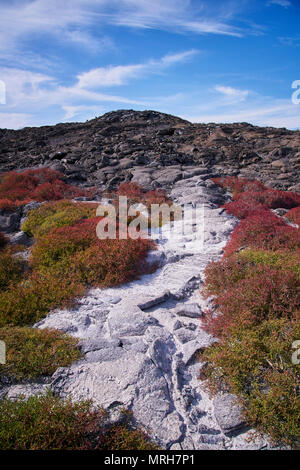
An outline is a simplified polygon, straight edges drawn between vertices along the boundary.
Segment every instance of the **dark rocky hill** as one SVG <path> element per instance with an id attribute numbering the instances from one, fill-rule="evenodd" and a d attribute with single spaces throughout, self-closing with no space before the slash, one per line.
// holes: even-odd
<path id="1" fill-rule="evenodd" d="M 137 181 L 147 188 L 159 186 L 167 188 L 180 179 L 199 174 L 207 178 L 219 175 L 237 175 L 241 177 L 257 178 L 270 186 L 282 189 L 300 191 L 299 173 L 300 167 L 300 131 L 291 131 L 283 128 L 259 127 L 245 123 L 225 124 L 194 124 L 176 117 L 153 111 L 144 111 L 120 110 L 83 123 L 67 123 L 37 128 L 26 128 L 19 130 L 0 129 L 0 172 L 31 167 L 48 166 L 64 172 L 70 181 L 87 186 L 113 187 L 125 180 Z"/>

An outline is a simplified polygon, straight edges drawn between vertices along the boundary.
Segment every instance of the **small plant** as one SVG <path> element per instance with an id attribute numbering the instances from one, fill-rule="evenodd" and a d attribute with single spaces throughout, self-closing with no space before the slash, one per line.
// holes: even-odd
<path id="1" fill-rule="evenodd" d="M 23 269 L 23 265 L 21 261 L 15 258 L 8 253 L 4 252 L 0 252 L 0 291 L 6 289 L 9 285 L 14 284 L 20 281 L 22 277 Z"/>
<path id="2" fill-rule="evenodd" d="M 288 321 L 284 318 L 263 322 L 254 328 L 244 328 L 237 324 L 229 337 L 205 350 L 200 356 L 200 360 L 205 363 L 202 369 L 202 379 L 207 379 L 209 387 L 214 393 L 219 390 L 230 391 L 238 395 L 243 401 L 246 421 L 252 426 L 256 426 L 262 433 L 268 433 L 275 441 L 298 447 L 300 443 L 300 435 L 299 420 L 300 406 L 298 394 L 299 372 L 299 366 L 292 364 L 291 357 L 291 346 L 294 340 L 300 337 L 300 324 L 299 320 Z"/>
<path id="3" fill-rule="evenodd" d="M 239 178 L 231 176 L 215 178 L 211 180 L 216 184 L 227 190 L 233 192 L 233 199 L 239 194 L 243 192 L 249 191 L 254 192 L 260 192 L 267 189 L 262 183 L 256 180 L 251 180 L 244 178 Z"/>
<path id="4" fill-rule="evenodd" d="M 49 392 L 46 396 L 33 396 L 25 401 L 21 399 L 15 401 L 11 401 L 7 399 L 0 401 L 0 449 L 3 450 L 77 450 L 85 448 L 88 438 L 92 435 L 102 433 L 105 420 L 105 412 L 100 409 L 94 411 L 91 407 L 91 403 L 87 401 L 72 403 L 71 400 L 62 400 Z"/>
<path id="5" fill-rule="evenodd" d="M 75 203 L 65 200 L 61 201 L 46 203 L 41 206 L 37 209 L 31 210 L 22 226 L 22 230 L 30 236 L 39 237 L 48 233 L 55 228 L 71 225 L 80 220 L 94 217 L 96 213 L 96 209 L 97 205 L 85 203 Z"/>
<path id="6" fill-rule="evenodd" d="M 46 201 L 63 199 L 89 195 L 87 191 L 81 190 L 77 187 L 69 185 L 63 181 L 64 177 L 61 173 L 48 168 L 41 168 L 43 169 L 28 170 L 21 172 L 13 171 L 5 173 L 0 176 L 0 208 L 10 210 L 14 210 L 18 207 L 32 201 Z"/>
<path id="7" fill-rule="evenodd" d="M 49 392 L 45 395 L 33 396 L 26 400 L 20 399 L 13 401 L 6 399 L 0 401 L 0 450 L 111 450 L 154 450 L 160 448 L 151 441 L 149 436 L 139 429 L 131 429 L 128 423 L 112 426 L 107 422 L 107 413 L 101 408 L 95 409 L 90 401 L 73 402 L 69 399 L 63 400 Z"/>
<path id="8" fill-rule="evenodd" d="M 73 299 L 84 294 L 86 287 L 84 287 L 70 270 L 67 277 L 65 271 L 57 269 L 55 270 L 48 269 L 43 272 L 34 272 L 27 275 L 17 285 L 11 285 L 4 291 L 0 292 L 0 327 L 7 326 L 18 326 L 31 325 L 44 318 L 51 309 L 70 305 Z"/>
<path id="9" fill-rule="evenodd" d="M 222 265 L 217 267 L 219 267 L 225 279 L 223 283 L 220 282 L 220 272 L 216 277 L 217 281 L 215 290 L 214 285 L 214 279 L 216 268 L 213 270 L 207 270 L 207 294 L 212 294 L 217 293 L 215 300 L 221 311 L 220 315 L 207 314 L 205 320 L 207 329 L 216 336 L 221 337 L 230 335 L 231 331 L 238 322 L 241 326 L 246 328 L 252 325 L 256 325 L 267 319 L 279 318 L 283 317 L 287 319 L 291 319 L 295 317 L 300 310 L 300 282 L 299 277 L 295 273 L 288 271 L 284 271 L 265 265 L 257 265 L 249 269 L 242 268 L 236 272 L 235 276 L 230 272 L 229 279 L 226 276 L 226 271 L 230 271 L 231 265 L 229 262 L 224 270 Z"/>
<path id="10" fill-rule="evenodd" d="M 206 379 L 212 392 L 220 390 L 234 392 L 244 404 L 244 412 L 246 421 L 263 433 L 268 433 L 275 442 L 284 443 L 296 448 L 300 447 L 299 406 L 299 367 L 291 362 L 292 343 L 300 338 L 300 228 L 288 226 L 283 218 L 275 216 L 270 209 L 281 207 L 291 209 L 286 215 L 292 222 L 298 222 L 300 195 L 294 193 L 268 189 L 258 183 L 229 177 L 215 179 L 216 183 L 233 192 L 233 201 L 224 206 L 228 212 L 242 219 L 233 232 L 225 248 L 223 259 L 207 266 L 204 293 L 207 297 L 213 296 L 214 308 L 205 314 L 204 325 L 208 331 L 219 338 L 219 342 L 205 350 L 199 359 L 204 363 L 200 377 Z"/>
<path id="11" fill-rule="evenodd" d="M 78 340 L 66 335 L 60 331 L 45 329 L 41 330 L 33 328 L 23 327 L 6 327 L 0 329 L 0 340 L 5 341 L 6 347 L 6 365 L 0 365 L 0 374 L 9 377 L 14 380 L 34 379 L 39 376 L 46 375 L 51 375 L 55 372 L 57 368 L 69 366 L 73 362 L 82 357 L 78 347 Z"/>
<path id="12" fill-rule="evenodd" d="M 130 204 L 140 203 L 145 205 L 149 209 L 152 204 L 161 204 L 165 203 L 168 204 L 172 204 L 172 202 L 167 196 L 166 192 L 161 189 L 157 189 L 145 192 L 142 187 L 138 184 L 134 182 L 127 183 L 121 183 L 119 187 L 117 192 L 117 196 L 127 196 Z"/>
<path id="13" fill-rule="evenodd" d="M 98 442 L 97 447 L 98 450 L 108 450 L 106 451 L 115 450 L 121 451 L 136 450 L 142 450 L 146 451 L 155 450 L 159 450 L 161 449 L 158 445 L 153 442 L 148 434 L 143 431 L 139 429 L 133 429 L 126 425 L 122 424 L 120 425 L 112 426 L 107 432 L 102 435 Z"/>
<path id="14" fill-rule="evenodd" d="M 6 291 L 0 292 L 0 326 L 12 325 L 16 326 L 31 325 L 45 316 L 53 308 L 65 306 L 78 296 L 82 295 L 88 287 L 97 286 L 111 286 L 130 281 L 149 271 L 146 259 L 149 250 L 154 248 L 154 243 L 150 240 L 140 239 L 113 239 L 99 240 L 96 235 L 96 227 L 100 217 L 89 219 L 82 219 L 74 224 L 53 229 L 40 237 L 33 248 L 30 263 L 31 270 L 22 279 L 19 283 L 9 286 Z"/>
<path id="15" fill-rule="evenodd" d="M 120 184 L 120 185 L 117 192 L 117 196 L 125 196 L 129 199 L 130 199 L 131 204 L 141 202 L 143 194 L 143 190 L 141 186 L 138 184 L 134 182 L 130 182 L 128 183 L 124 182 Z"/>
<path id="16" fill-rule="evenodd" d="M 240 248 L 245 247 L 256 249 L 263 249 L 275 251 L 280 249 L 289 250 L 297 250 L 300 246 L 300 230 L 294 227 L 288 226 L 283 219 L 276 216 L 271 212 L 264 209 L 262 211 L 258 211 L 254 214 L 247 217 L 240 222 L 234 230 L 224 250 L 225 256 L 228 256 L 240 249 Z"/>

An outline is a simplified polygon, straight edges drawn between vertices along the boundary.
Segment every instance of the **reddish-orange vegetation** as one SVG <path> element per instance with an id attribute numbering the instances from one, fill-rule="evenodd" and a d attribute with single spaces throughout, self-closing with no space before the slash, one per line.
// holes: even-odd
<path id="1" fill-rule="evenodd" d="M 82 190 L 75 186 L 72 186 L 64 182 L 64 175 L 57 171 L 47 168 L 40 168 L 42 169 L 28 170 L 21 172 L 13 171 L 5 173 L 0 176 L 0 209 L 12 210 L 31 201 L 46 201 L 64 199 L 87 195 L 87 192 Z"/>
<path id="2" fill-rule="evenodd" d="M 282 208 L 291 209 L 285 216 L 295 223 L 299 223 L 300 195 L 294 193 L 268 189 L 258 182 L 232 177 L 214 179 L 215 182 L 233 193 L 233 201 L 224 206 L 228 212 L 242 219 L 233 232 L 225 248 L 223 259 L 207 265 L 204 293 L 207 297 L 213 296 L 214 308 L 206 312 L 204 322 L 206 329 L 219 338 L 219 343 L 208 348 L 200 357 L 204 364 L 202 377 L 207 379 L 211 390 L 229 390 L 238 395 L 244 404 L 246 420 L 264 433 L 269 433 L 273 439 L 297 447 L 300 441 L 299 420 L 299 400 L 297 396 L 297 387 L 299 383 L 299 370 L 291 360 L 293 341 L 299 339 L 300 327 L 299 319 L 300 307 L 300 229 L 287 224 L 286 219 L 273 214 L 271 209 Z"/>
<path id="3" fill-rule="evenodd" d="M 171 202 L 168 198 L 166 192 L 159 188 L 153 189 L 155 190 L 145 191 L 143 190 L 142 186 L 134 182 L 125 183 L 125 182 L 120 184 L 117 192 L 117 196 L 127 196 L 131 204 L 136 203 L 140 203 L 145 204 L 148 208 L 152 204 L 161 204 L 165 203 L 170 204 Z"/>

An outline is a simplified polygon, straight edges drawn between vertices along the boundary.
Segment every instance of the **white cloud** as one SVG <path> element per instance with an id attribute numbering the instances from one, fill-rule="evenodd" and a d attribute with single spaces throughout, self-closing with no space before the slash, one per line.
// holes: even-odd
<path id="1" fill-rule="evenodd" d="M 213 34 L 239 36 L 243 35 L 243 31 L 228 22 L 229 10 L 225 13 L 215 9 L 209 12 L 209 2 L 199 4 L 188 0 L 65 0 L 62 5 L 60 0 L 14 0 L 1 5 L 0 57 L 7 58 L 9 54 L 18 53 L 18 59 L 23 60 L 20 52 L 26 50 L 26 41 L 34 35 L 48 35 L 63 43 L 71 43 L 87 47 L 94 51 L 111 47 L 111 40 L 106 37 L 100 37 L 101 30 L 106 24 L 133 28 L 171 30 L 178 32 L 192 32 L 196 34 Z M 91 34 L 92 28 L 97 29 L 97 34 Z"/>
<path id="2" fill-rule="evenodd" d="M 5 111 L 1 123 L 5 122 L 5 127 L 20 127 L 24 125 L 45 124 L 49 122 L 42 120 L 41 116 L 46 115 L 51 108 L 56 120 L 77 118 L 82 119 L 101 114 L 105 108 L 104 103 L 115 103 L 116 107 L 132 106 L 151 106 L 151 101 L 134 99 L 114 94 L 102 93 L 101 88 L 124 85 L 129 80 L 143 77 L 147 74 L 160 73 L 172 66 L 185 62 L 196 54 L 196 49 L 173 54 L 168 54 L 157 60 L 150 60 L 142 64 L 97 68 L 78 75 L 73 85 L 67 86 L 59 84 L 56 78 L 50 75 L 17 69 L 0 67 L 0 77 L 6 85 L 6 105 L 2 107 Z M 8 115 L 14 116 L 7 122 Z M 36 116 L 37 121 L 31 116 Z M 27 112 L 29 108 L 31 115 Z"/>
<path id="3" fill-rule="evenodd" d="M 217 96 L 212 96 L 204 102 L 202 100 L 198 106 L 195 97 L 189 100 L 195 103 L 184 110 L 179 116 L 192 122 L 201 122 L 205 123 L 212 122 L 222 123 L 243 122 L 248 122 L 255 125 L 263 126 L 286 127 L 292 129 L 299 128 L 300 118 L 300 105 L 295 105 L 288 99 L 277 99 L 273 97 L 260 95 L 247 89 L 248 93 L 245 99 L 232 102 L 224 100 L 222 101 L 218 100 Z M 235 95 L 235 89 L 230 87 L 217 87 L 223 88 L 228 97 Z"/>
<path id="4" fill-rule="evenodd" d="M 221 86 L 217 85 L 214 89 L 218 92 L 220 93 L 228 99 L 229 99 L 230 103 L 244 101 L 247 97 L 249 94 L 249 90 L 242 90 L 230 87 L 231 86 Z"/>
<path id="5" fill-rule="evenodd" d="M 61 107 L 65 111 L 64 120 L 69 120 L 74 118 L 75 117 L 79 116 L 82 121 L 84 113 L 89 119 L 93 113 L 95 116 L 99 116 L 105 112 L 105 108 L 101 106 L 96 106 L 90 105 L 92 106 L 84 105 L 73 106 L 71 105 L 66 105 Z"/>
<path id="6" fill-rule="evenodd" d="M 78 88 L 95 89 L 103 87 L 119 86 L 127 83 L 130 79 L 137 78 L 150 74 L 159 72 L 175 64 L 185 62 L 199 52 L 196 50 L 191 50 L 180 53 L 164 55 L 160 60 L 150 60 L 142 64 L 100 67 L 78 75 Z"/>
<path id="7" fill-rule="evenodd" d="M 243 33 L 241 29 L 221 23 L 217 21 L 191 21 L 182 23 L 182 27 L 188 31 L 200 34 L 213 34 L 226 35 L 238 37 L 242 37 Z"/>
<path id="8" fill-rule="evenodd" d="M 144 70 L 144 65 L 128 65 L 126 66 L 111 66 L 99 68 L 94 69 L 83 73 L 78 76 L 78 88 L 95 88 L 111 86 L 118 86 L 124 84 L 128 79 L 132 78 L 136 78 L 140 72 Z"/>

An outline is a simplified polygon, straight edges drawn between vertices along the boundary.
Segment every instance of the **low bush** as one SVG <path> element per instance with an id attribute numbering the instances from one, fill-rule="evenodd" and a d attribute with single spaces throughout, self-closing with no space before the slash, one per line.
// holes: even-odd
<path id="1" fill-rule="evenodd" d="M 139 429 L 132 429 L 127 426 L 123 424 L 124 425 L 119 425 L 113 426 L 105 433 L 99 438 L 96 449 L 105 451 L 104 450 L 108 451 L 115 450 L 123 451 L 130 450 L 143 450 L 147 451 L 154 450 L 162 450 L 158 445 L 153 442 L 148 434 L 143 431 Z"/>
<path id="2" fill-rule="evenodd" d="M 9 285 L 14 284 L 20 281 L 22 277 L 23 267 L 23 263 L 19 260 L 15 258 L 8 253 L 4 252 L 0 252 L 0 291 L 6 289 Z"/>
<path id="3" fill-rule="evenodd" d="M 215 178 L 211 180 L 216 184 L 227 190 L 233 192 L 233 199 L 240 193 L 245 192 L 259 192 L 263 191 L 267 188 L 260 182 L 256 180 L 251 180 L 244 178 L 239 178 L 231 176 Z"/>
<path id="4" fill-rule="evenodd" d="M 125 196 L 130 200 L 132 204 L 141 202 L 143 194 L 143 190 L 141 186 L 137 183 L 133 182 L 124 182 L 122 183 L 121 183 L 117 191 L 117 196 Z"/>
<path id="5" fill-rule="evenodd" d="M 103 432 L 103 425 L 105 421 L 105 414 L 103 410 L 92 410 L 91 405 L 88 401 L 73 403 L 69 400 L 62 400 L 49 393 L 45 396 L 33 396 L 25 401 L 21 400 L 11 401 L 7 399 L 0 401 L 0 449 L 5 450 L 9 449 L 14 450 L 76 450 L 84 448 L 90 435 L 97 434 Z"/>
<path id="6" fill-rule="evenodd" d="M 236 255 L 240 261 L 248 264 L 250 269 L 255 264 L 261 264 L 266 265 L 282 270 L 295 272 L 300 280 L 300 251 L 299 249 L 295 251 L 291 252 L 287 250 L 271 251 L 246 249 L 241 251 Z"/>
<path id="7" fill-rule="evenodd" d="M 52 375 L 58 368 L 67 366 L 81 357 L 80 349 L 77 346 L 78 340 L 66 335 L 60 331 L 45 329 L 41 330 L 27 327 L 6 327 L 0 329 L 0 340 L 5 341 L 6 345 L 6 365 L 0 365 L 0 374 L 11 378 L 15 380 L 33 379 L 39 376 L 46 375 Z"/>
<path id="8" fill-rule="evenodd" d="M 65 270 L 59 270 L 58 268 L 54 270 L 49 269 L 42 272 L 37 271 L 29 274 L 22 279 L 18 284 L 11 285 L 4 291 L 0 292 L 0 327 L 9 325 L 14 326 L 32 325 L 48 314 L 49 310 L 60 307 L 70 305 L 73 299 L 84 294 L 86 287 L 78 281 L 74 273 L 70 269 L 67 277 Z"/>
<path id="9" fill-rule="evenodd" d="M 95 409 L 90 401 L 73 402 L 69 399 L 64 401 L 49 392 L 44 396 L 33 396 L 26 400 L 19 399 L 15 401 L 5 399 L 0 401 L 0 450 L 107 450 L 111 451 L 118 450 L 151 450 L 160 448 L 150 440 L 149 436 L 139 429 L 131 429 L 128 422 L 122 425 L 108 426 L 106 412 L 101 408 Z"/>
<path id="10" fill-rule="evenodd" d="M 213 296 L 213 309 L 205 313 L 204 324 L 206 329 L 219 338 L 219 342 L 203 352 L 200 359 L 204 364 L 201 377 L 207 379 L 212 391 L 225 390 L 237 394 L 244 404 L 245 417 L 250 426 L 255 426 L 263 433 L 268 433 L 274 440 L 295 447 L 300 446 L 299 413 L 299 366 L 292 363 L 292 343 L 300 338 L 300 232 L 299 228 L 289 226 L 284 219 L 276 216 L 269 210 L 281 207 L 291 209 L 286 216 L 296 223 L 299 212 L 300 194 L 262 188 L 258 182 L 252 182 L 249 186 L 246 180 L 231 178 L 217 178 L 216 183 L 233 192 L 233 201 L 224 206 L 228 212 L 242 219 L 233 232 L 225 248 L 223 259 L 207 266 L 204 293 L 206 297 Z"/>
<path id="11" fill-rule="evenodd" d="M 248 423 L 264 433 L 268 433 L 274 440 L 289 445 L 300 446 L 300 429 L 299 424 L 300 404 L 298 395 L 299 373 L 299 366 L 293 364 L 291 359 L 293 342 L 300 337 L 300 321 L 290 321 L 283 318 L 263 322 L 254 328 L 244 328 L 237 324 L 229 337 L 205 350 L 199 358 L 204 364 L 201 375 L 203 379 L 207 379 L 210 389 L 214 392 L 219 390 L 230 391 L 238 395 L 243 400 L 245 417 Z"/>
<path id="12" fill-rule="evenodd" d="M 290 320 L 299 314 L 300 308 L 300 280 L 296 273 L 289 271 L 285 271 L 266 265 L 259 264 L 249 269 L 243 267 L 239 271 L 239 264 L 228 263 L 225 268 L 222 264 L 214 266 L 214 270 L 207 270 L 207 295 L 216 295 L 215 300 L 221 311 L 218 315 L 206 313 L 205 322 L 207 330 L 216 336 L 221 337 L 230 335 L 232 330 L 237 323 L 243 328 L 259 324 L 264 320 L 283 317 Z M 222 272 L 225 281 L 219 280 Z M 216 278 L 216 288 L 213 287 Z M 220 273 L 214 273 L 219 269 Z"/>
<path id="13" fill-rule="evenodd" d="M 254 214 L 264 208 L 269 209 L 283 208 L 290 209 L 300 206 L 300 195 L 296 193 L 287 191 L 283 191 L 267 188 L 261 183 L 259 181 L 233 177 L 225 177 L 223 178 L 214 178 L 213 181 L 217 184 L 225 189 L 232 191 L 233 195 L 233 200 L 223 206 L 230 214 L 242 219 Z"/>
<path id="14" fill-rule="evenodd" d="M 50 309 L 66 305 L 71 302 L 74 298 L 83 294 L 86 288 L 93 286 L 111 286 L 130 281 L 149 271 L 146 261 L 148 251 L 154 247 L 153 241 L 142 239 L 115 239 L 99 240 L 96 235 L 96 227 L 100 217 L 90 219 L 83 219 L 71 226 L 66 226 L 54 229 L 39 238 L 32 250 L 30 261 L 31 270 L 19 283 L 9 286 L 5 292 L 0 292 L 0 326 L 10 325 L 21 326 L 34 323 L 44 317 Z"/>
<path id="15" fill-rule="evenodd" d="M 228 203 L 223 206 L 229 213 L 239 218 L 245 218 L 254 213 L 265 208 L 271 209 L 282 208 L 290 209 L 300 205 L 300 195 L 290 192 L 279 191 L 279 190 L 268 189 L 264 191 L 248 191 L 237 194 L 233 201 Z"/>
<path id="16" fill-rule="evenodd" d="M 86 203 L 75 203 L 70 201 L 63 200 L 62 201 L 46 203 L 41 206 L 37 209 L 31 210 L 22 226 L 22 230 L 30 236 L 39 237 L 48 233 L 54 228 L 64 227 L 62 226 L 72 225 L 79 220 L 95 217 L 97 205 Z"/>
<path id="17" fill-rule="evenodd" d="M 96 226 L 101 218 L 95 218 L 80 221 L 70 227 L 54 229 L 38 241 L 32 252 L 31 262 L 34 268 L 39 271 L 59 267 L 67 276 L 71 272 L 79 280 L 88 286 L 96 285 L 103 286 L 115 285 L 134 279 L 147 269 L 145 262 L 148 252 L 155 245 L 150 240 L 140 239 L 113 239 L 99 240 L 96 236 Z"/>
<path id="18" fill-rule="evenodd" d="M 28 170 L 21 172 L 12 171 L 4 173 L 0 177 L 0 208 L 4 208 L 12 210 L 19 206 L 34 200 L 39 201 L 46 201 L 70 198 L 87 195 L 87 191 L 81 190 L 77 187 L 69 185 L 63 181 L 64 175 L 58 172 L 48 168 L 41 168 L 43 169 Z"/>
<path id="19" fill-rule="evenodd" d="M 146 205 L 149 210 L 151 204 L 164 204 L 162 203 L 172 204 L 172 202 L 167 196 L 166 192 L 159 188 L 152 190 L 148 191 L 144 191 L 141 185 L 134 182 L 127 183 L 121 183 L 119 187 L 117 192 L 117 196 L 127 196 L 130 204 L 140 203 Z"/>
<path id="20" fill-rule="evenodd" d="M 240 200 L 235 200 L 230 202 L 223 205 L 222 207 L 225 208 L 228 213 L 240 219 L 243 219 L 251 215 L 255 215 L 257 213 L 262 213 L 265 209 L 265 212 L 267 212 L 262 204 L 256 202 L 252 200 L 248 201 Z"/>
<path id="21" fill-rule="evenodd" d="M 257 249 L 263 249 L 275 251 L 280 249 L 291 250 L 297 250 L 300 246 L 300 230 L 294 227 L 288 226 L 283 219 L 278 217 L 271 212 L 266 210 L 258 211 L 254 214 L 247 217 L 240 222 L 233 232 L 224 250 L 225 256 L 228 256 L 243 247 L 247 247 Z"/>

